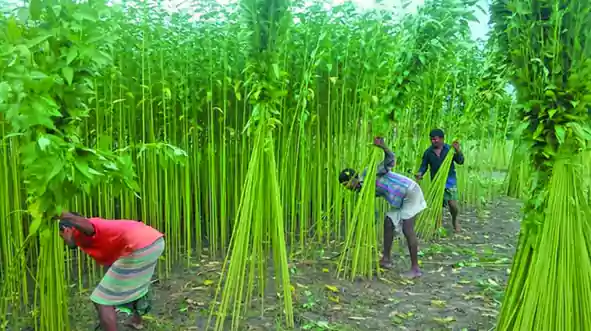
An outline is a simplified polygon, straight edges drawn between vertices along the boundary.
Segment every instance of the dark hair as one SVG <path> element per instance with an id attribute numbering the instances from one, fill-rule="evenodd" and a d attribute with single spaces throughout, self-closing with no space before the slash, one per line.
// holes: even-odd
<path id="1" fill-rule="evenodd" d="M 66 229 L 67 228 L 72 228 L 74 227 L 73 223 L 68 220 L 60 220 L 59 223 L 59 230 L 62 231 Z M 85 217 L 75 212 L 68 212 L 71 214 L 80 217 Z"/>
<path id="2" fill-rule="evenodd" d="M 357 177 L 357 174 L 355 170 L 350 168 L 345 168 L 347 169 L 342 170 L 340 174 L 339 175 L 339 183 L 342 184 L 349 181 L 350 180 L 355 177 Z"/>
<path id="3" fill-rule="evenodd" d="M 63 231 L 67 228 L 72 228 L 74 227 L 72 223 L 70 221 L 66 220 L 60 220 L 59 223 L 59 231 Z"/>
<path id="4" fill-rule="evenodd" d="M 444 133 L 442 129 L 440 129 L 436 128 L 438 129 L 434 129 L 430 132 L 430 136 L 431 138 L 435 137 L 439 137 L 444 138 Z"/>

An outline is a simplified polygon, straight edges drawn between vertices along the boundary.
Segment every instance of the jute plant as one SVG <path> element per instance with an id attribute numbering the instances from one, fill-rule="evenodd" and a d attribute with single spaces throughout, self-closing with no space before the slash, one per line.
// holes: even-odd
<path id="1" fill-rule="evenodd" d="M 356 276 L 371 277 L 375 274 L 379 258 L 378 251 L 376 225 L 376 177 L 378 164 L 383 158 L 383 152 L 375 147 L 369 156 L 363 180 L 363 184 L 356 200 L 352 218 L 351 218 L 338 266 L 337 276 L 341 277 L 347 276 L 354 280 Z"/>
<path id="2" fill-rule="evenodd" d="M 418 216 L 416 224 L 416 230 L 419 237 L 425 240 L 429 240 L 433 238 L 439 228 L 442 226 L 443 210 L 442 206 L 444 199 L 446 184 L 455 152 L 451 148 L 428 187 L 428 191 L 426 195 L 427 209 Z"/>
<path id="3" fill-rule="evenodd" d="M 221 301 L 219 307 L 213 304 L 210 318 L 216 315 L 215 330 L 224 330 L 225 320 L 231 305 L 232 330 L 238 330 L 245 310 L 249 308 L 256 287 L 263 301 L 267 280 L 271 278 L 267 274 L 267 260 L 271 252 L 279 281 L 278 288 L 282 289 L 281 296 L 285 304 L 285 316 L 287 325 L 293 325 L 293 318 L 290 280 L 289 275 L 283 225 L 283 211 L 280 198 L 274 153 L 271 147 L 273 142 L 268 128 L 263 124 L 257 130 L 247 174 L 230 246 L 230 254 L 226 257 L 222 271 L 223 276 L 220 280 L 216 294 L 216 301 L 221 295 Z"/>
<path id="4" fill-rule="evenodd" d="M 282 70 L 277 56 L 279 41 L 283 35 L 286 22 L 290 22 L 289 15 L 286 15 L 288 1 L 275 0 L 270 3 L 247 0 L 242 0 L 242 20 L 251 31 L 248 37 L 249 64 L 246 71 L 248 78 L 248 100 L 253 108 L 253 113 L 244 131 L 254 132 L 255 137 L 241 196 L 230 244 L 230 253 L 226 258 L 215 299 L 221 295 L 221 302 L 218 308 L 214 300 L 211 309 L 210 322 L 215 314 L 215 331 L 223 330 L 230 303 L 232 306 L 232 330 L 238 330 L 245 310 L 250 307 L 256 287 L 259 295 L 261 315 L 264 311 L 263 303 L 268 279 L 277 278 L 276 289 L 284 303 L 285 324 L 289 329 L 294 327 L 291 287 L 288 268 L 284 226 L 284 214 L 274 149 L 274 131 L 280 123 L 278 119 L 283 101 L 286 73 Z M 276 277 L 269 277 L 267 270 L 269 253 L 271 253 Z M 272 12 L 267 6 L 273 7 Z"/>
<path id="5" fill-rule="evenodd" d="M 494 1 L 492 9 L 495 29 L 513 72 L 512 80 L 517 89 L 521 140 L 528 150 L 531 180 L 528 187 L 518 246 L 496 330 L 530 330 L 543 331 L 566 330 L 587 330 L 591 328 L 591 261 L 589 227 L 589 200 L 583 197 L 585 183 L 581 179 L 585 165 L 583 158 L 591 140 L 589 109 L 591 105 L 591 64 L 589 47 L 584 47 L 591 41 L 589 36 L 591 8 L 585 1 L 544 0 L 540 1 Z"/>

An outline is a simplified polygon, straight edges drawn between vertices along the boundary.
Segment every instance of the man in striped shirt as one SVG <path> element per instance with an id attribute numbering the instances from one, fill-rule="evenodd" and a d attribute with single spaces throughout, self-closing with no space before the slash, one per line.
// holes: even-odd
<path id="1" fill-rule="evenodd" d="M 378 165 L 376 184 L 376 196 L 384 198 L 390 205 L 391 209 L 386 215 L 384 222 L 384 239 L 383 256 L 380 262 L 381 267 L 387 269 L 392 268 L 391 253 L 392 245 L 395 233 L 403 233 L 407 241 L 411 263 L 411 270 L 403 276 L 413 278 L 422 276 L 418 263 L 418 241 L 414 229 L 415 218 L 427 206 L 421 188 L 416 182 L 409 178 L 391 171 L 395 164 L 395 155 L 385 144 L 383 138 L 376 138 L 373 143 L 384 151 L 384 161 Z M 344 169 L 339 176 L 339 182 L 350 190 L 360 191 L 366 171 L 359 175 L 352 169 Z"/>

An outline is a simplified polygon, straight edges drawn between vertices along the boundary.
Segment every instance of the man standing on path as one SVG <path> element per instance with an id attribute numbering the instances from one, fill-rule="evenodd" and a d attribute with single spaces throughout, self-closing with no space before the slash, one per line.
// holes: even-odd
<path id="1" fill-rule="evenodd" d="M 459 212 L 458 203 L 457 176 L 456 178 L 455 164 L 464 165 L 464 157 L 461 151 L 459 143 L 456 141 L 453 142 L 451 147 L 444 142 L 444 132 L 440 129 L 435 129 L 430 132 L 430 137 L 432 145 L 426 149 L 422 157 L 422 162 L 419 171 L 416 176 L 416 180 L 421 180 L 429 166 L 432 180 L 433 179 L 451 148 L 453 146 L 455 153 L 446 182 L 443 205 L 448 205 L 452 219 L 454 230 L 457 234 L 461 229 L 457 217 Z"/>

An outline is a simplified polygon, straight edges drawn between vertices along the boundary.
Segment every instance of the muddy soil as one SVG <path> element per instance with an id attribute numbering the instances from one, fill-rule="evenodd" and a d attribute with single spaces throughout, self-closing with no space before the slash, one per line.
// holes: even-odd
<path id="1" fill-rule="evenodd" d="M 473 210 L 463 210 L 461 217 L 464 231 L 457 235 L 450 234 L 431 243 L 420 243 L 420 258 L 424 274 L 422 278 L 410 281 L 402 278 L 398 275 L 409 268 L 404 240 L 395 245 L 395 268 L 385 272 L 371 281 L 348 281 L 335 278 L 338 250 L 324 250 L 320 259 L 291 261 L 291 281 L 294 288 L 294 313 L 297 330 L 493 330 L 515 248 L 519 228 L 520 206 L 516 200 L 504 198 L 487 205 L 487 210 L 478 214 Z M 222 262 L 210 262 L 204 259 L 195 263 L 192 267 L 179 270 L 154 284 L 154 308 L 146 318 L 145 331 L 205 330 L 210 304 L 213 300 Z M 263 316 L 259 304 L 245 316 L 244 330 L 288 330 L 282 326 L 282 308 L 275 291 L 267 291 Z M 93 307 L 86 292 L 71 299 L 71 312 L 74 331 L 92 331 L 97 323 Z M 123 324 L 125 316 L 120 316 Z M 449 223 L 447 215 L 444 222 Z"/>

